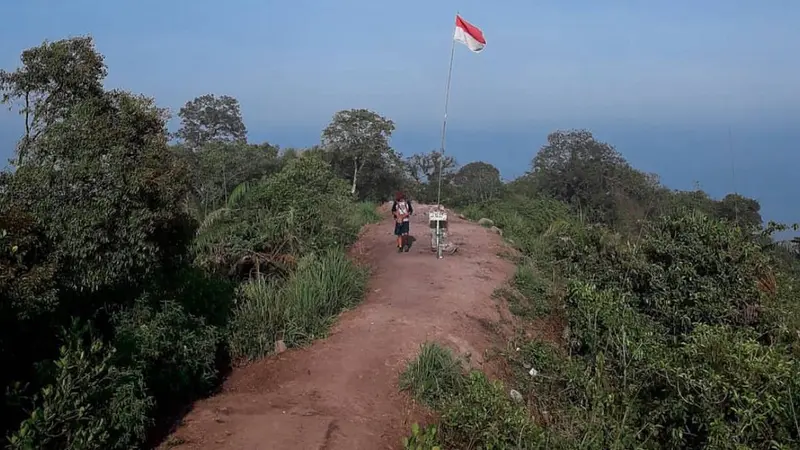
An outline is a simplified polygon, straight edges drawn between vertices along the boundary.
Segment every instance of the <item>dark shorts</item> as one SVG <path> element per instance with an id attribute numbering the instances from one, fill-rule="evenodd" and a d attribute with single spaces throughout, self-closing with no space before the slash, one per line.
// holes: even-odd
<path id="1" fill-rule="evenodd" d="M 396 223 L 395 224 L 394 234 L 397 236 L 406 235 L 404 234 L 409 234 L 409 221 L 404 221 L 406 222 Z"/>

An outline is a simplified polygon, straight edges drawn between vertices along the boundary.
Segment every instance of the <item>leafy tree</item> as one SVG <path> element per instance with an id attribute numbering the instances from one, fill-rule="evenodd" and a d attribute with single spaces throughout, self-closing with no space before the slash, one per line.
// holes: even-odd
<path id="1" fill-rule="evenodd" d="M 284 164 L 293 159 L 297 157 L 302 153 L 303 149 L 289 148 L 285 148 L 280 151 L 279 156 L 281 160 L 282 164 Z"/>
<path id="2" fill-rule="evenodd" d="M 92 291 L 121 284 L 140 283 L 151 274 L 176 265 L 186 250 L 191 234 L 191 225 L 181 206 L 188 191 L 188 172 L 167 149 L 166 112 L 157 108 L 151 99 L 123 92 L 114 91 L 85 100 L 72 107 L 62 120 L 45 128 L 38 138 L 35 154 L 14 175 L 7 200 L 37 217 L 64 265 L 70 268 L 70 278 L 76 287 Z"/>
<path id="3" fill-rule="evenodd" d="M 154 402 L 148 395 L 139 372 L 135 369 L 121 368 L 114 365 L 114 349 L 109 349 L 99 340 L 93 340 L 87 345 L 80 339 L 71 337 L 60 350 L 53 377 L 53 382 L 43 389 L 39 403 L 27 419 L 21 423 L 17 432 L 11 435 L 9 449 L 51 449 L 66 448 L 94 450 L 109 449 L 120 450 L 134 448 L 145 439 L 148 428 L 153 424 L 149 414 Z"/>
<path id="4" fill-rule="evenodd" d="M 342 221 L 343 214 L 351 205 L 347 185 L 318 154 L 304 154 L 289 161 L 276 175 L 238 186 L 230 196 L 226 206 L 211 213 L 205 218 L 198 231 L 198 236 L 194 243 L 198 265 L 235 277 L 249 277 L 250 271 L 267 275 L 274 272 L 286 274 L 290 265 L 302 254 L 345 243 L 354 238 L 357 230 L 351 229 Z"/>
<path id="5" fill-rule="evenodd" d="M 377 160 L 372 161 L 368 161 L 362 169 L 360 178 L 362 188 L 357 192 L 359 200 L 385 201 L 392 198 L 395 191 L 402 189 L 407 183 L 407 173 L 404 162 L 400 154 L 390 148 L 383 157 Z"/>
<path id="6" fill-rule="evenodd" d="M 446 199 L 450 198 L 449 191 L 449 184 L 454 173 L 457 163 L 454 157 L 445 155 L 440 151 L 434 150 L 427 153 L 420 153 L 412 155 L 406 159 L 406 168 L 411 179 L 411 194 L 420 201 L 435 202 L 437 198 L 437 194 L 440 169 L 442 172 L 442 189 L 443 193 L 442 198 Z"/>
<path id="7" fill-rule="evenodd" d="M 691 210 L 704 212 L 704 214 L 713 215 L 715 208 L 715 202 L 711 196 L 700 188 L 690 191 L 670 191 L 666 201 L 664 213 L 671 214 L 683 210 Z"/>
<path id="8" fill-rule="evenodd" d="M 208 324 L 201 318 L 188 313 L 181 304 L 173 300 L 146 294 L 139 298 L 134 306 L 115 316 L 115 345 L 118 351 L 117 364 L 127 367 L 131 367 L 142 373 L 151 393 L 158 401 L 158 408 L 172 409 L 191 399 L 193 395 L 206 393 L 217 376 L 215 361 L 221 337 L 221 330 Z"/>
<path id="9" fill-rule="evenodd" d="M 5 394 L 0 435 L 10 437 L 15 448 L 132 448 L 141 443 L 154 420 L 169 412 L 164 407 L 206 389 L 217 374 L 216 360 L 231 301 L 232 289 L 189 268 L 189 245 L 195 226 L 186 213 L 185 202 L 191 186 L 190 160 L 167 148 L 166 112 L 156 107 L 154 100 L 124 92 L 103 90 L 101 82 L 105 72 L 102 56 L 93 52 L 90 38 L 82 38 L 47 44 L 23 52 L 23 67 L 14 73 L 2 72 L 5 102 L 23 99 L 28 133 L 20 144 L 17 171 L 3 174 L 0 203 L 0 364 L 5 368 L 0 378 Z M 245 150 L 274 157 L 278 149 L 253 145 Z M 258 170 L 266 164 L 233 160 L 234 167 Z M 236 176 L 255 177 L 252 173 L 234 170 Z"/>
<path id="10" fill-rule="evenodd" d="M 452 181 L 459 201 L 465 204 L 482 202 L 499 198 L 503 189 L 503 184 L 501 179 L 499 170 L 492 165 L 484 162 L 472 162 L 460 168 L 455 174 Z"/>
<path id="11" fill-rule="evenodd" d="M 716 204 L 716 216 L 736 223 L 744 227 L 749 228 L 760 226 L 763 222 L 760 213 L 760 205 L 758 201 L 736 194 L 729 194 Z"/>
<path id="12" fill-rule="evenodd" d="M 14 398 L 25 394 L 23 387 L 12 396 L 14 382 L 33 379 L 36 373 L 33 363 L 48 353 L 49 348 L 43 352 L 41 347 L 52 341 L 52 330 L 49 315 L 59 305 L 58 261 L 47 238 L 35 218 L 19 209 L 3 205 L 3 210 L 0 214 L 0 368 L 0 384 L 6 391 L 7 396 L 0 407 L 0 436 L 4 436 L 9 428 L 16 427 L 25 416 L 20 405 L 21 399 Z"/>
<path id="13" fill-rule="evenodd" d="M 361 272 L 347 262 L 341 248 L 355 239 L 361 224 L 378 216 L 371 204 L 353 204 L 347 181 L 340 176 L 341 156 L 316 147 L 280 155 L 276 146 L 247 144 L 237 102 L 229 97 L 203 96 L 181 110 L 183 144 L 168 146 L 167 115 L 152 99 L 120 91 L 103 90 L 104 58 L 95 52 L 90 38 L 74 38 L 24 51 L 22 68 L 0 74 L 3 101 L 19 108 L 26 117 L 27 134 L 19 146 L 17 170 L 0 174 L 0 377 L 4 395 L 0 433 L 13 448 L 135 448 L 142 445 L 154 425 L 161 426 L 189 400 L 209 391 L 230 359 L 225 343 L 234 302 L 234 284 L 215 275 L 219 267 L 266 277 L 278 265 L 282 276 L 269 281 L 280 284 L 301 266 L 307 278 L 296 278 L 295 286 L 307 287 L 309 277 L 319 281 L 313 290 L 281 289 L 286 305 L 284 323 L 327 324 L 341 306 L 351 304 L 362 292 Z M 370 185 L 364 195 L 377 196 L 404 176 L 401 156 L 387 146 L 392 123 L 384 120 L 385 139 L 376 158 L 366 159 L 357 178 Z M 311 339 L 319 326 L 300 328 L 304 339 Z M 345 264 L 329 265 L 328 251 Z M 314 306 L 295 298 L 315 295 Z M 265 311 L 255 302 L 249 311 Z M 340 164 L 335 171 L 325 159 Z M 317 297 L 316 290 L 331 298 Z"/>
<path id="14" fill-rule="evenodd" d="M 242 119 L 238 99 L 225 95 L 218 97 L 212 94 L 206 94 L 187 102 L 180 110 L 178 114 L 181 120 L 181 127 L 176 134 L 178 138 L 183 139 L 190 149 L 195 150 L 208 143 L 216 141 L 227 142 L 245 142 L 247 131 Z"/>
<path id="15" fill-rule="evenodd" d="M 444 155 L 441 151 L 433 150 L 430 152 L 411 155 L 406 161 L 407 168 L 411 177 L 418 183 L 437 182 L 440 167 L 444 174 L 450 174 L 454 172 L 457 163 L 454 157 Z"/>
<path id="16" fill-rule="evenodd" d="M 181 144 L 172 148 L 191 168 L 191 178 L 195 217 L 200 221 L 207 214 L 223 205 L 234 188 L 240 184 L 252 181 L 276 173 L 282 164 L 278 156 L 279 149 L 267 143 L 253 144 L 222 142 L 211 142 L 193 152 Z"/>
<path id="17" fill-rule="evenodd" d="M 529 172 L 505 184 L 506 193 L 514 196 L 518 196 L 532 198 L 539 196 L 540 192 L 536 177 L 532 173 Z"/>
<path id="18" fill-rule="evenodd" d="M 21 57 L 22 66 L 11 72 L 0 70 L 0 91 L 2 95 L 2 103 L 18 103 L 18 112 L 24 116 L 25 134 L 19 145 L 16 164 L 21 165 L 30 149 L 48 126 L 63 118 L 70 109 L 84 100 L 102 95 L 103 91 L 102 83 L 107 73 L 103 56 L 96 52 L 92 38 L 87 36 L 60 40 L 53 42 L 46 41 L 41 45 L 23 51 Z"/>
<path id="19" fill-rule="evenodd" d="M 567 202 L 591 220 L 598 222 L 613 223 L 621 216 L 619 206 L 629 202 L 626 209 L 639 208 L 643 200 L 650 191 L 650 179 L 642 173 L 632 169 L 619 152 L 607 143 L 597 141 L 590 132 L 583 130 L 570 131 L 557 131 L 548 135 L 548 144 L 541 149 L 532 162 L 532 175 L 536 177 L 538 187 L 545 193 L 559 200 Z"/>
<path id="20" fill-rule="evenodd" d="M 366 109 L 352 109 L 337 112 L 330 123 L 322 133 L 322 143 L 325 150 L 330 154 L 329 159 L 333 167 L 338 171 L 348 173 L 351 181 L 351 194 L 356 194 L 358 187 L 363 186 L 363 182 L 359 177 L 362 171 L 368 163 L 380 166 L 383 158 L 391 158 L 389 139 L 396 126 L 392 121 Z"/>

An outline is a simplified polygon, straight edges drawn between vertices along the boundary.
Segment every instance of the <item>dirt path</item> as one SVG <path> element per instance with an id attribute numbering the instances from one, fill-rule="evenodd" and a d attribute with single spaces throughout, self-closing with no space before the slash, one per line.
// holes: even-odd
<path id="1" fill-rule="evenodd" d="M 366 301 L 354 310 L 344 313 L 327 338 L 304 349 L 294 349 L 234 371 L 219 395 L 197 403 L 165 445 L 181 444 L 179 449 L 399 449 L 401 439 L 420 416 L 406 396 L 398 392 L 397 381 L 406 361 L 414 356 L 425 340 L 436 340 L 462 353 L 470 353 L 472 364 L 481 367 L 485 351 L 492 346 L 496 337 L 489 324 L 500 322 L 500 314 L 490 294 L 513 273 L 513 264 L 497 256 L 503 245 L 499 236 L 475 224 L 453 217 L 450 226 L 451 240 L 460 247 L 457 253 L 438 261 L 430 250 L 430 239 L 426 221 L 428 206 L 416 204 L 417 214 L 412 217 L 411 231 L 418 239 L 409 253 L 399 254 L 395 252 L 391 218 L 367 228 L 353 250 L 357 257 L 369 263 L 374 269 Z"/>

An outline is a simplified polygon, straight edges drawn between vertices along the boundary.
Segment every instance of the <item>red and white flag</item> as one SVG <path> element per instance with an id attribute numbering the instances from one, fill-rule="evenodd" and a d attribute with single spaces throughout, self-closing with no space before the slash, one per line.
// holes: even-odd
<path id="1" fill-rule="evenodd" d="M 468 47 L 473 52 L 478 53 L 482 51 L 486 45 L 486 41 L 481 30 L 463 19 L 458 14 L 456 17 L 456 25 L 454 37 L 455 41 L 462 43 Z"/>

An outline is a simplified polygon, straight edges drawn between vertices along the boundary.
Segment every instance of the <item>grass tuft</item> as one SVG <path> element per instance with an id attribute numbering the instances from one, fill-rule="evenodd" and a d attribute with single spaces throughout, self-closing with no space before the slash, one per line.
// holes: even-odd
<path id="1" fill-rule="evenodd" d="M 287 347 L 303 345 L 323 336 L 328 330 L 334 318 L 342 311 L 355 305 L 363 298 L 368 272 L 350 261 L 341 250 L 332 250 L 319 255 L 309 255 L 299 261 L 297 268 L 285 282 L 254 278 L 240 287 L 239 300 L 230 325 L 229 346 L 234 360 L 252 360 L 268 355 L 274 351 L 276 341 L 282 340 Z"/>
<path id="2" fill-rule="evenodd" d="M 400 389 L 409 391 L 419 400 L 432 407 L 440 404 L 452 395 L 460 390 L 464 382 L 461 362 L 454 356 L 450 350 L 434 342 L 426 342 L 421 346 L 419 355 L 409 363 L 406 369 L 400 376 Z"/>

